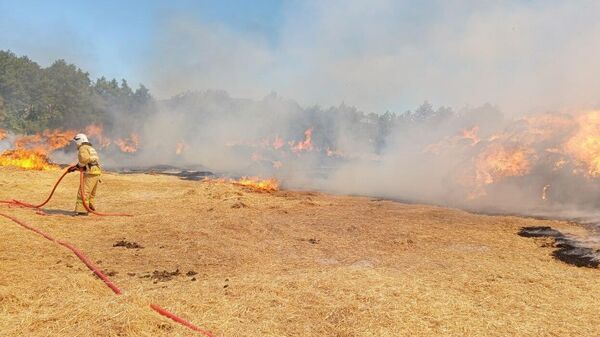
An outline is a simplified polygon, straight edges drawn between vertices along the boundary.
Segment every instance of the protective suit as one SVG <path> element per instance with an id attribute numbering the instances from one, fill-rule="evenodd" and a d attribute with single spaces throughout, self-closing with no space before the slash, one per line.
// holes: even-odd
<path id="1" fill-rule="evenodd" d="M 78 152 L 78 161 L 77 168 L 84 168 L 84 178 L 83 182 L 86 202 L 91 210 L 95 210 L 94 203 L 98 185 L 99 184 L 102 171 L 99 162 L 99 157 L 97 152 L 84 134 L 78 134 L 74 139 L 77 144 Z M 78 214 L 87 214 L 87 210 L 85 209 L 81 195 L 81 189 L 78 190 L 75 212 Z"/>

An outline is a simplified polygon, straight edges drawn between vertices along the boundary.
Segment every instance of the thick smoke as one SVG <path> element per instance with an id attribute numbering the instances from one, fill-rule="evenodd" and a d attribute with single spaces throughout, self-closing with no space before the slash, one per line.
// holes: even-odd
<path id="1" fill-rule="evenodd" d="M 436 108 L 428 103 L 406 113 L 367 114 L 347 105 L 327 108 L 303 107 L 295 102 L 273 94 L 259 100 L 233 98 L 223 91 L 189 92 L 160 102 L 158 107 L 142 124 L 139 130 L 141 143 L 137 152 L 128 155 L 117 151 L 102 151 L 105 165 L 114 169 L 166 165 L 197 170 L 208 170 L 221 175 L 274 177 L 280 179 L 285 187 L 297 189 L 314 189 L 337 193 L 377 196 L 413 202 L 424 202 L 494 212 L 545 213 L 557 209 L 569 210 L 590 208 L 598 201 L 595 161 L 580 157 L 579 148 L 571 148 L 584 137 L 594 137 L 598 130 L 584 130 L 580 118 L 587 117 L 595 128 L 598 114 L 590 111 L 567 113 L 542 113 L 517 118 L 504 116 L 498 109 L 490 105 L 458 110 L 442 107 Z M 583 149 L 596 151 L 594 146 Z"/>
<path id="2" fill-rule="evenodd" d="M 525 117 L 593 109 L 598 105 L 599 77 L 591 75 L 600 71 L 597 40 L 600 30 L 595 14 L 600 7 L 595 3 L 535 2 L 515 3 L 465 2 L 461 3 L 384 1 L 290 2 L 284 8 L 282 27 L 272 38 L 251 31 L 241 32 L 183 15 L 174 15 L 163 21 L 161 33 L 156 34 L 154 51 L 139 69 L 155 94 L 165 99 L 185 90 L 201 91 L 164 100 L 159 111 L 144 126 L 144 146 L 159 152 L 139 153 L 144 163 L 200 164 L 211 170 L 241 175 L 278 176 L 286 186 L 385 197 L 502 212 L 544 212 L 585 207 L 596 203 L 595 178 L 586 175 L 577 158 L 565 153 L 564 145 L 576 130 L 576 123 L 542 126 L 559 132 L 546 139 L 532 137 L 535 128 Z M 524 163 L 508 164 L 509 158 L 500 158 L 501 168 L 481 163 L 495 151 L 506 157 L 522 155 Z M 294 151 L 290 148 L 303 141 L 307 129 L 312 129 L 312 151 Z M 416 107 L 425 100 L 450 105 L 455 109 Z M 480 142 L 459 138 L 462 133 L 476 127 Z M 206 91 L 221 87 L 235 97 L 249 97 L 235 100 L 222 92 Z M 389 122 L 382 113 L 390 109 L 398 114 Z M 272 145 L 278 136 L 285 145 L 276 152 Z M 186 148 L 178 156 L 173 150 L 181 141 Z M 273 90 L 300 103 L 268 94 Z M 350 106 L 356 106 L 376 115 L 360 112 Z M 561 159 L 569 163 L 554 168 Z"/>
<path id="3" fill-rule="evenodd" d="M 273 90 L 285 97 L 295 98 L 302 105 L 337 106 L 341 101 L 370 112 L 403 111 L 413 108 L 426 100 L 454 107 L 475 106 L 489 102 L 499 107 L 505 114 L 513 116 L 542 111 L 588 107 L 598 102 L 600 61 L 598 61 L 600 24 L 595 15 L 600 11 L 600 2 L 529 1 L 516 3 L 481 2 L 407 1 L 379 0 L 375 1 L 314 1 L 288 2 L 284 9 L 281 28 L 271 37 L 255 33 L 251 30 L 242 32 L 187 16 L 173 15 L 163 22 L 148 62 L 141 62 L 140 73 L 144 83 L 149 83 L 153 92 L 164 99 L 186 90 L 201 90 L 222 89 L 237 97 L 260 99 Z"/>
<path id="4" fill-rule="evenodd" d="M 496 212 L 526 212 L 532 214 L 584 214 L 599 201 L 597 176 L 570 144 L 581 127 L 576 118 L 599 105 L 600 79 L 599 43 L 600 23 L 596 18 L 600 5 L 594 2 L 529 1 L 520 3 L 468 2 L 378 1 L 316 1 L 290 2 L 285 5 L 281 28 L 272 36 L 235 30 L 190 16 L 170 13 L 161 23 L 146 58 L 131 67 L 159 100 L 157 108 L 143 118 L 118 120 L 106 132 L 121 136 L 132 123 L 142 142 L 134 155 L 101 149 L 105 166 L 116 168 L 165 164 L 183 168 L 206 169 L 220 174 L 277 176 L 286 187 L 385 197 Z M 66 161 L 73 153 L 55 153 L 54 160 Z M 441 108 L 426 104 L 416 108 L 425 100 L 453 107 Z M 586 149 L 600 155 L 595 146 Z"/>

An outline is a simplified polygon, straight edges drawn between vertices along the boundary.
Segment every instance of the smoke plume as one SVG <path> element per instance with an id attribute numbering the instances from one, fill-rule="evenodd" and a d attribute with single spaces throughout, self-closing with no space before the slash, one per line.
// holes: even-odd
<path id="1" fill-rule="evenodd" d="M 158 101 L 152 111 L 129 118 L 114 110 L 115 122 L 104 130 L 110 137 L 122 139 L 121 145 L 136 145 L 136 152 L 112 150 L 100 149 L 105 165 L 112 168 L 166 164 L 178 167 L 204 169 L 224 174 L 274 176 L 290 188 L 315 189 L 339 193 L 381 196 L 403 200 L 432 203 L 489 211 L 543 213 L 590 209 L 598 202 L 599 147 L 596 137 L 600 132 L 597 113 L 600 78 L 599 44 L 600 24 L 596 17 L 600 5 L 595 2 L 532 1 L 519 3 L 374 1 L 316 1 L 288 2 L 283 9 L 281 27 L 270 35 L 238 30 L 183 13 L 165 12 L 145 57 L 130 67 L 140 81 L 147 83 Z M 72 153 L 55 152 L 52 159 L 65 162 Z"/>

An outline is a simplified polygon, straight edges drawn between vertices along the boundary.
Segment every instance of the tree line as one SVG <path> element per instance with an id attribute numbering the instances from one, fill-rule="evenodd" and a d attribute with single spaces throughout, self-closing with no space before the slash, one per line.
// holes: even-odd
<path id="1" fill-rule="evenodd" d="M 148 89 L 142 85 L 134 91 L 124 79 L 119 82 L 115 79 L 109 80 L 103 77 L 94 81 L 90 79 L 90 74 L 73 65 L 59 59 L 45 69 L 25 56 L 19 57 L 10 51 L 0 51 L 0 127 L 19 133 L 37 132 L 49 128 L 81 128 L 92 123 L 99 123 L 111 127 L 118 120 L 120 125 L 133 123 L 154 107 L 155 102 Z"/>
<path id="2" fill-rule="evenodd" d="M 479 107 L 462 109 L 458 112 L 446 107 L 434 108 L 432 104 L 425 102 L 415 110 L 398 113 L 388 111 L 382 114 L 366 113 L 346 104 L 335 107 L 323 108 L 318 106 L 302 107 L 292 100 L 283 99 L 274 93 L 259 101 L 233 98 L 223 91 L 188 92 L 160 101 L 154 99 L 147 88 L 141 84 L 136 90 L 131 88 L 125 79 L 119 81 L 102 77 L 95 80 L 90 79 L 90 74 L 73 65 L 59 59 L 45 69 L 24 55 L 20 57 L 9 51 L 0 51 L 0 127 L 18 133 L 31 133 L 50 128 L 68 129 L 80 129 L 93 123 L 102 124 L 110 134 L 123 136 L 140 130 L 153 114 L 161 110 L 173 118 L 179 115 L 185 122 L 178 135 L 205 136 L 213 135 L 211 125 L 245 123 L 256 127 L 264 124 L 268 131 L 301 136 L 306 129 L 313 128 L 315 132 L 314 141 L 325 147 L 335 148 L 340 132 L 348 133 L 373 145 L 376 152 L 383 149 L 390 135 L 426 130 L 434 130 L 450 122 L 458 125 L 452 129 L 488 123 L 499 125 L 503 117 L 498 110 L 488 104 Z"/>

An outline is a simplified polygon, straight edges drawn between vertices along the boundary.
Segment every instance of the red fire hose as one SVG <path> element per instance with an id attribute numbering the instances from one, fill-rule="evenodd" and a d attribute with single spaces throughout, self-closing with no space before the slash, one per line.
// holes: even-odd
<path id="1" fill-rule="evenodd" d="M 0 216 L 8 219 L 42 236 L 48 240 L 63 246 L 70 250 L 96 275 L 117 295 L 122 295 L 122 290 L 115 285 L 103 272 L 88 259 L 83 252 L 73 245 L 65 241 L 57 240 L 48 234 L 18 219 L 6 214 L 0 212 Z M 216 337 L 210 332 L 202 329 L 194 325 L 188 321 L 162 308 L 156 304 L 150 304 L 150 307 L 159 314 L 169 318 L 178 323 L 183 325 L 208 337 Z M 34 205 L 16 200 L 2 200 L 0 203 L 11 204 L 24 207 L 34 208 L 38 208 L 42 207 L 49 202 L 59 184 L 69 171 L 67 169 L 57 181 L 47 199 L 42 203 L 38 205 Z M 101 216 L 132 216 L 128 214 L 100 213 L 92 211 L 85 202 L 85 193 L 83 182 L 83 171 L 80 169 L 80 191 L 84 207 L 91 213 Z"/>
<path id="2" fill-rule="evenodd" d="M 216 337 L 210 332 L 202 329 L 194 325 L 186 320 L 181 318 L 170 312 L 162 308 L 156 304 L 151 304 L 150 307 L 154 310 L 160 314 L 173 320 L 174 321 L 179 323 L 193 330 L 201 333 L 208 337 Z"/>
<path id="3" fill-rule="evenodd" d="M 34 205 L 24 202 L 13 199 L 14 200 L 4 200 L 0 201 L 2 203 L 14 204 L 17 205 L 32 208 L 40 208 L 47 204 L 51 199 L 56 189 L 62 180 L 69 172 L 67 169 L 60 177 L 54 185 L 52 190 L 51 192 L 45 201 L 38 205 Z"/>
<path id="4" fill-rule="evenodd" d="M 86 210 L 91 213 L 100 216 L 125 216 L 129 217 L 134 215 L 122 213 L 102 213 L 91 210 L 88 205 L 85 199 L 84 175 L 83 170 L 84 169 L 79 169 L 80 173 L 80 192 L 79 190 L 82 200 L 82 202 Z M 57 185 L 60 181 L 60 179 L 57 183 Z"/>
<path id="5" fill-rule="evenodd" d="M 66 247 L 72 251 L 80 260 L 102 280 L 115 294 L 120 295 L 122 294 L 122 291 L 104 274 L 84 255 L 79 249 L 67 242 L 61 241 L 56 241 L 60 244 Z"/>
<path id="6" fill-rule="evenodd" d="M 4 217 L 20 225 L 25 228 L 30 230 L 42 236 L 47 239 L 63 246 L 70 250 L 95 274 L 116 294 L 118 295 L 122 294 L 122 291 L 103 273 L 78 249 L 70 243 L 63 241 L 57 240 L 48 234 L 9 215 L 4 214 L 0 212 L 0 216 Z"/>
<path id="7" fill-rule="evenodd" d="M 13 199 L 11 200 L 0 200 L 0 203 L 11 204 L 18 206 L 26 207 L 31 208 L 40 208 L 47 204 L 51 199 L 58 186 L 65 176 L 70 172 L 69 167 L 60 177 L 56 182 L 53 187 L 50 193 L 45 201 L 37 205 L 35 205 L 25 202 Z M 132 216 L 134 215 L 122 213 L 102 213 L 91 210 L 85 199 L 84 174 L 83 170 L 79 168 L 80 176 L 80 183 L 79 192 L 82 198 L 82 202 L 86 210 L 90 213 L 100 216 Z"/>

